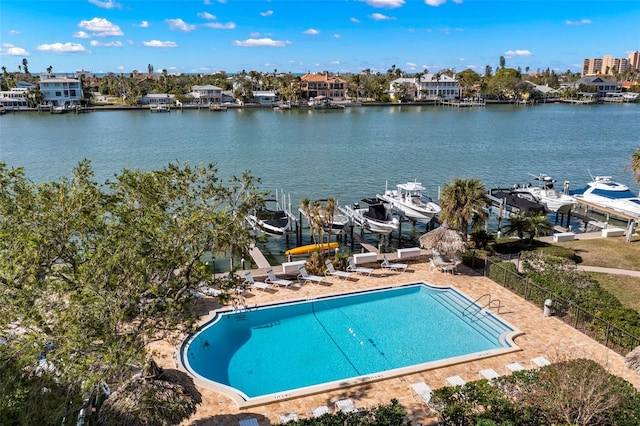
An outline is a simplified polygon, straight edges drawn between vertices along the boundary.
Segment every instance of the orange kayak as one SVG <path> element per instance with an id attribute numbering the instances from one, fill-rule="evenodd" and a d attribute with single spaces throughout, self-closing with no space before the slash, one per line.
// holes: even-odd
<path id="1" fill-rule="evenodd" d="M 315 251 L 321 251 L 333 249 L 340 247 L 338 242 L 332 242 L 330 243 L 316 244 L 312 244 L 298 247 L 285 251 L 285 255 L 290 256 L 303 255 L 307 255 Z"/>

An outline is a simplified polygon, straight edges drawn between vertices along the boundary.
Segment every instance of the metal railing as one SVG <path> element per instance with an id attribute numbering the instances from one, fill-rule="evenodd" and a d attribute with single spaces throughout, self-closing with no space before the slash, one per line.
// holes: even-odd
<path id="1" fill-rule="evenodd" d="M 559 296 L 551 291 L 512 271 L 488 259 L 485 262 L 484 275 L 506 288 L 538 306 L 543 306 L 545 299 L 551 299 L 553 303 L 553 310 L 556 316 L 566 323 L 614 351 L 624 356 L 629 352 L 640 345 L 640 338 L 622 329 L 611 323 L 600 318 L 594 313 L 589 312 L 574 303 Z"/>

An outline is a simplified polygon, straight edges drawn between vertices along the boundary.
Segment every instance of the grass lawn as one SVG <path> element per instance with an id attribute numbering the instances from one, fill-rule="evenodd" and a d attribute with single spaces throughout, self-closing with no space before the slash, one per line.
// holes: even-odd
<path id="1" fill-rule="evenodd" d="M 624 237 L 606 238 L 602 238 L 586 240 L 577 240 L 564 242 L 554 244 L 574 250 L 576 255 L 581 259 L 580 264 L 594 266 L 634 270 L 640 271 L 640 236 L 635 235 L 629 243 L 626 243 Z"/>
<path id="2" fill-rule="evenodd" d="M 636 277 L 590 272 L 587 273 L 597 281 L 598 281 L 602 288 L 608 291 L 613 295 L 626 307 L 640 312 L 640 279 Z"/>

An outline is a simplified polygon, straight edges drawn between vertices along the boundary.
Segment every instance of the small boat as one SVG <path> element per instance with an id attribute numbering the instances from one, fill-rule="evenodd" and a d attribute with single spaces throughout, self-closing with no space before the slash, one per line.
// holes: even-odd
<path id="1" fill-rule="evenodd" d="M 557 212 L 565 214 L 571 210 L 576 204 L 575 198 L 567 194 L 560 192 L 554 188 L 554 184 L 556 180 L 544 174 L 541 174 L 533 177 L 539 184 L 535 186 L 528 184 L 518 191 L 529 192 L 536 198 L 538 202 L 542 204 L 548 212 Z"/>
<path id="2" fill-rule="evenodd" d="M 328 200 L 326 199 L 321 199 L 309 204 L 311 205 L 318 204 L 317 212 L 323 222 L 323 230 L 333 235 L 340 234 L 348 223 L 349 219 L 338 207 L 337 203 L 329 222 L 328 217 L 326 221 L 324 218 L 327 214 L 326 204 Z M 299 212 L 309 221 L 309 214 L 303 207 L 299 208 Z"/>
<path id="3" fill-rule="evenodd" d="M 154 105 L 150 106 L 150 112 L 169 112 L 171 111 L 170 106 L 161 104 L 156 104 L 158 105 Z"/>
<path id="4" fill-rule="evenodd" d="M 213 103 L 209 105 L 209 110 L 212 111 L 225 111 L 227 110 L 227 106 L 222 105 L 218 103 Z"/>
<path id="5" fill-rule="evenodd" d="M 253 213 L 247 216 L 246 219 L 256 231 L 260 231 L 273 236 L 282 236 L 291 230 L 291 219 L 289 214 L 285 210 L 281 209 L 279 203 L 275 200 L 265 200 L 265 206 L 261 205 L 257 206 Z M 275 206 L 271 208 L 266 207 L 267 203 L 273 204 Z"/>
<path id="6" fill-rule="evenodd" d="M 316 109 L 345 109 L 345 106 L 341 104 L 336 104 L 331 101 L 331 99 L 321 95 L 314 98 L 309 98 L 308 104 L 311 108 Z"/>
<path id="7" fill-rule="evenodd" d="M 377 195 L 377 198 L 391 205 L 397 214 L 401 215 L 422 223 L 429 223 L 441 210 L 440 206 L 434 202 L 424 193 L 425 189 L 420 182 L 415 181 L 396 185 L 398 189 L 394 190 L 385 189 L 384 195 Z"/>
<path id="8" fill-rule="evenodd" d="M 640 219 L 640 198 L 630 190 L 628 186 L 613 181 L 611 176 L 597 176 L 583 188 L 579 190 L 571 191 L 571 193 L 578 201 L 582 200 L 586 202 L 630 216 L 636 219 Z"/>
<path id="9" fill-rule="evenodd" d="M 290 256 L 301 256 L 308 255 L 314 252 L 319 251 L 327 251 L 335 249 L 339 247 L 339 242 L 332 242 L 330 243 L 316 244 L 312 244 L 301 246 L 291 249 L 285 251 L 285 255 Z"/>
<path id="10" fill-rule="evenodd" d="M 501 203 L 506 207 L 508 211 L 515 212 L 525 212 L 532 211 L 542 213 L 546 212 L 545 206 L 538 201 L 531 193 L 519 190 L 519 184 L 517 188 L 492 188 L 489 192 L 489 198 L 497 204 Z"/>
<path id="11" fill-rule="evenodd" d="M 391 215 L 385 204 L 379 198 L 366 198 L 361 200 L 369 206 L 366 208 L 361 208 L 358 202 L 351 206 L 344 206 L 339 209 L 362 229 L 372 233 L 387 235 L 394 231 L 398 230 L 399 226 L 399 220 Z"/>

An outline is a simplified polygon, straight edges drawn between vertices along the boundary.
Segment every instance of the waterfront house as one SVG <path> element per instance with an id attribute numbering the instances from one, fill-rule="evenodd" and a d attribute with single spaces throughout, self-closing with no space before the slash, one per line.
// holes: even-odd
<path id="1" fill-rule="evenodd" d="M 9 90 L 5 91 L 0 91 L 0 106 L 4 107 L 7 110 L 21 109 L 25 109 L 29 107 L 28 102 L 28 93 L 31 88 L 29 87 L 14 87 Z"/>
<path id="2" fill-rule="evenodd" d="M 175 104 L 175 95 L 169 94 L 163 93 L 165 94 L 148 94 L 141 97 L 141 104 L 144 105 L 157 106 L 162 105 L 166 105 L 170 106 Z"/>
<path id="3" fill-rule="evenodd" d="M 302 99 L 308 100 L 319 96 L 323 96 L 333 101 L 341 101 L 345 99 L 347 85 L 346 80 L 328 73 L 310 73 L 301 77 L 300 88 Z"/>
<path id="4" fill-rule="evenodd" d="M 594 92 L 598 97 L 605 97 L 609 93 L 622 93 L 622 88 L 621 84 L 610 80 L 605 79 L 599 76 L 585 76 L 567 85 L 563 85 L 563 87 L 568 86 L 572 88 L 579 89 L 581 86 L 595 89 Z"/>
<path id="5" fill-rule="evenodd" d="M 259 105 L 271 106 L 275 105 L 278 101 L 278 95 L 273 91 L 252 91 L 252 98 L 249 102 L 261 104 Z"/>
<path id="6" fill-rule="evenodd" d="M 190 95 L 196 104 L 204 105 L 213 104 L 219 104 L 223 102 L 223 89 L 219 87 L 212 85 L 195 85 L 191 87 L 191 91 Z"/>
<path id="7" fill-rule="evenodd" d="M 42 74 L 38 84 L 43 97 L 44 104 L 53 106 L 74 105 L 79 105 L 82 98 L 83 100 L 83 91 L 81 82 L 79 79 L 67 77 L 66 75 L 56 76 L 49 74 Z"/>
<path id="8" fill-rule="evenodd" d="M 460 99 L 462 90 L 460 85 L 456 79 L 444 74 L 424 74 L 419 80 L 417 77 L 407 78 L 399 78 L 391 81 L 388 92 L 393 99 L 398 100 L 403 97 L 413 100 L 427 100 L 427 101 Z"/>

